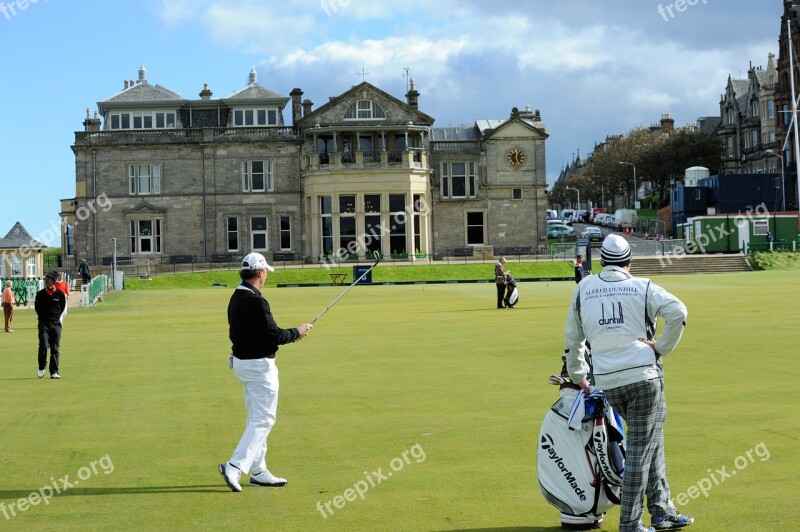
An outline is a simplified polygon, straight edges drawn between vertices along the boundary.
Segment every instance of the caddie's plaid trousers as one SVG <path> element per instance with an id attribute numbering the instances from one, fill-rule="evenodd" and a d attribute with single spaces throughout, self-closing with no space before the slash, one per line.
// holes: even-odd
<path id="1" fill-rule="evenodd" d="M 663 387 L 663 378 L 657 378 L 610 389 L 603 390 L 608 403 L 626 420 L 626 452 L 621 501 L 620 532 L 635 531 L 643 515 L 643 501 L 646 494 L 650 516 L 663 516 L 671 510 L 670 493 L 666 472 L 664 449 L 663 426 L 666 418 L 667 410 Z"/>

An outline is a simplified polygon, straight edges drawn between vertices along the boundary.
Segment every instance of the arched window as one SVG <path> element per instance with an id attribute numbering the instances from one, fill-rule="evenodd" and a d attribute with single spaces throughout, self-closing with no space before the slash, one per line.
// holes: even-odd
<path id="1" fill-rule="evenodd" d="M 385 114 L 382 108 L 376 103 L 370 100 L 360 100 L 348 106 L 343 119 L 355 120 L 362 119 L 385 119 Z"/>

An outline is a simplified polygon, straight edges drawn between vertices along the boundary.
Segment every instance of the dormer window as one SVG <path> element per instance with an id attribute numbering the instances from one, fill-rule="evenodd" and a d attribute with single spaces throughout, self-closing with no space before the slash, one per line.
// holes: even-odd
<path id="1" fill-rule="evenodd" d="M 278 124 L 277 113 L 277 109 L 273 108 L 254 108 L 252 109 L 236 109 L 234 112 L 234 126 L 246 127 L 253 126 L 265 126 Z"/>
<path id="2" fill-rule="evenodd" d="M 367 119 L 385 119 L 386 117 L 382 108 L 376 103 L 370 100 L 359 100 L 348 107 L 344 116 L 344 119 L 352 120 Z"/>
<path id="3" fill-rule="evenodd" d="M 125 129 L 154 129 L 175 128 L 176 114 L 173 112 L 151 111 L 135 111 L 127 112 L 111 113 L 110 117 L 112 130 Z"/>

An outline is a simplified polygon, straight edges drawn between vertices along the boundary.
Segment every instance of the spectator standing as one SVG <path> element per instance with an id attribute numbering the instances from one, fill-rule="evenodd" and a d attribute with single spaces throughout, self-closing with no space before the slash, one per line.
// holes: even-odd
<path id="1" fill-rule="evenodd" d="M 90 269 L 89 265 L 86 259 L 82 259 L 81 263 L 79 267 L 79 272 L 81 275 L 83 284 L 87 284 L 91 280 Z"/>
<path id="2" fill-rule="evenodd" d="M 13 317 L 13 313 L 15 300 L 14 294 L 12 288 L 12 281 L 9 280 L 5 282 L 5 287 L 2 293 L 2 304 L 4 313 L 5 327 L 5 333 L 14 333 L 13 329 L 10 328 Z"/>

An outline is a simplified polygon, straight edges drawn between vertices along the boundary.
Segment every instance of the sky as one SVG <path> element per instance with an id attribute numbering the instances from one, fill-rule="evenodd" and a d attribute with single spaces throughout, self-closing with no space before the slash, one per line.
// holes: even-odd
<path id="1" fill-rule="evenodd" d="M 0 0 L 0 101 L 7 120 L 0 137 L 0 237 L 18 221 L 48 246 L 61 246 L 51 235 L 59 223 L 60 199 L 75 196 L 75 158 L 70 148 L 89 108 L 121 91 L 125 79 L 137 79 L 139 66 L 145 66 L 149 81 L 195 100 L 206 82 L 216 98 L 223 98 L 246 86 L 250 69 L 256 68 L 260 85 L 286 96 L 297 86 L 316 107 L 365 80 L 404 101 L 408 72 L 420 94 L 419 109 L 435 119 L 434 127 L 456 126 L 480 119 L 507 119 L 513 107 L 539 109 L 550 136 L 546 144 L 548 184 L 579 153 L 582 159 L 610 134 L 621 134 L 658 122 L 663 114 L 670 114 L 678 127 L 719 113 L 719 101 L 729 77 L 745 79 L 749 66 L 766 66 L 769 52 L 777 55 L 783 0 L 540 0 L 99 0 Z M 291 123 L 290 105 L 284 111 L 284 121 Z"/>

